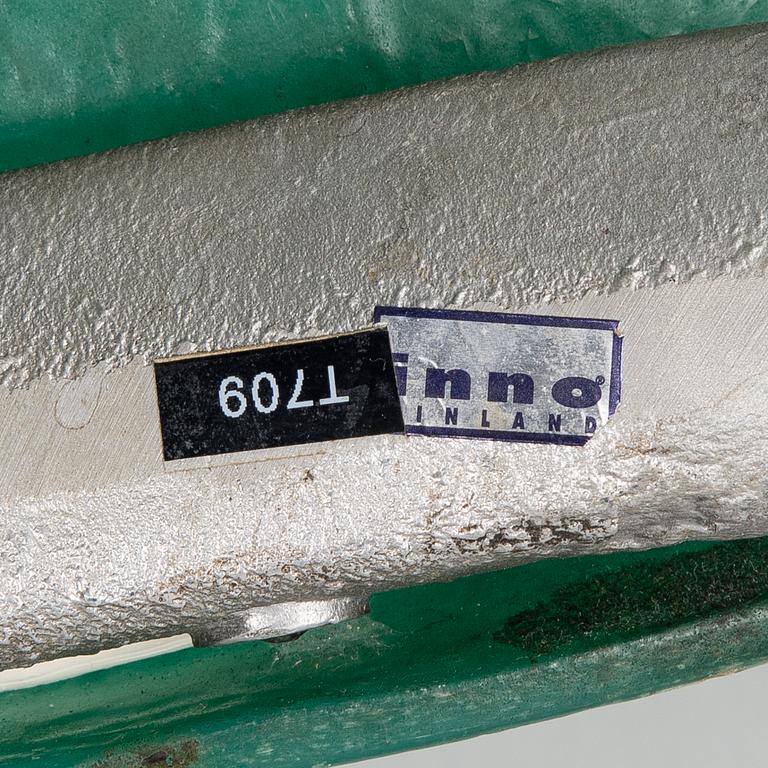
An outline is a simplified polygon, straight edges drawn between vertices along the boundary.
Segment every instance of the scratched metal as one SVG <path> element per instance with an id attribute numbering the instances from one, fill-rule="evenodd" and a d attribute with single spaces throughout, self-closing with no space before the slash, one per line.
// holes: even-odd
<path id="1" fill-rule="evenodd" d="M 690 538 L 724 538 L 768 533 L 768 276 L 768 32 L 747 28 L 581 56 L 299 112 L 0 177 L 0 668 L 182 632 L 205 638 L 250 607 L 343 597 L 547 557 L 656 546 Z M 245 455 L 240 465 L 193 464 L 175 473 L 164 470 L 150 362 L 154 357 L 354 329 L 368 324 L 375 304 L 460 308 L 617 318 L 625 335 L 622 404 L 585 448 L 388 436 L 310 446 L 301 451 Z"/>

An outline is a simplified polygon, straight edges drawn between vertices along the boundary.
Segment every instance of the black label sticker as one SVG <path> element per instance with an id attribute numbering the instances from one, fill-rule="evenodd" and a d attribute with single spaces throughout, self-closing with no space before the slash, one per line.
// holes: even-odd
<path id="1" fill-rule="evenodd" d="M 387 329 L 381 328 L 322 339 L 156 361 L 155 373 L 165 461 L 389 433 L 402 433 L 404 428 Z"/>

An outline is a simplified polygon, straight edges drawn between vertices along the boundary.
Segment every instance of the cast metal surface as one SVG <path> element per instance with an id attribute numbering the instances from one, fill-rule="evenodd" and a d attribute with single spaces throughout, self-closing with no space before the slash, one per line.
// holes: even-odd
<path id="1" fill-rule="evenodd" d="M 755 27 L 608 51 L 313 109 L 0 177 L 0 456 L 0 669 L 182 632 L 205 639 L 245 610 L 285 602 L 364 597 L 373 591 L 550 557 L 663 545 L 684 539 L 740 537 L 767 533 L 768 262 L 768 32 Z M 150 360 L 160 356 L 351 330 L 369 324 L 375 303 L 617 318 L 625 335 L 624 393 L 619 411 L 584 449 L 388 436 L 240 456 L 237 462 L 203 461 L 173 472 L 163 465 Z"/>
<path id="2" fill-rule="evenodd" d="M 280 603 L 258 607 L 233 615 L 230 621 L 210 628 L 208 635 L 198 636 L 198 642 L 208 645 L 257 640 L 278 640 L 291 639 L 309 629 L 342 622 L 362 616 L 368 612 L 368 601 L 364 598 L 337 598 L 328 600 Z"/>

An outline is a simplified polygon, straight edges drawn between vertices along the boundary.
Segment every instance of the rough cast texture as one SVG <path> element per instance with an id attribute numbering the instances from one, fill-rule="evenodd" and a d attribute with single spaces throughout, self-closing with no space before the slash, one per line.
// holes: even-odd
<path id="1" fill-rule="evenodd" d="M 4 333 L 0 364 L 4 382 L 25 385 L 45 373 L 69 379 L 97 363 L 122 364 L 138 355 L 147 360 L 185 348 L 215 349 L 264 340 L 346 330 L 368 324 L 375 303 L 512 309 L 616 290 L 689 281 L 693 276 L 762 273 L 768 262 L 765 182 L 758 170 L 766 159 L 766 32 L 760 27 L 599 53 L 447 82 L 178 138 L 0 178 L 0 240 L 3 250 L 0 321 Z"/>
<path id="2" fill-rule="evenodd" d="M 0 618 L 0 667 L 182 631 L 204 636 L 238 610 L 282 601 L 347 596 L 550 556 L 655 546 L 688 538 L 727 538 L 768 532 L 765 467 L 768 458 L 766 268 L 768 34 L 761 27 L 596 54 L 293 114 L 0 178 L 0 244 L 5 255 L 0 283 L 3 389 L 0 399 Z M 157 355 L 344 330 L 368 324 L 375 303 L 486 308 L 619 318 L 626 337 L 625 391 L 618 415 L 583 449 L 394 437 L 324 445 L 246 463 L 167 472 L 162 468 L 151 369 L 145 364 Z"/>

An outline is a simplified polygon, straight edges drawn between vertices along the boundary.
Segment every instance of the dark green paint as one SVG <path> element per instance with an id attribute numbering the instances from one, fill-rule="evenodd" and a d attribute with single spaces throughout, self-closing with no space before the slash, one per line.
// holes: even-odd
<path id="1" fill-rule="evenodd" d="M 570 584 L 556 591 L 548 601 L 510 617 L 503 628 L 493 636 L 496 640 L 521 648 L 534 660 L 549 654 L 562 654 L 565 648 L 578 651 L 585 645 L 591 647 L 601 642 L 612 643 L 636 638 L 687 622 L 709 617 L 763 599 L 768 581 L 768 539 L 730 542 L 703 552 L 680 553 L 664 562 L 634 563 L 618 571 L 602 574 L 576 585 Z"/>
<path id="2" fill-rule="evenodd" d="M 463 578 L 450 584 L 421 586 L 373 596 L 370 615 L 342 625 L 310 631 L 294 642 L 277 645 L 257 643 L 182 652 L 43 687 L 0 695 L 0 764 L 26 766 L 38 756 L 48 768 L 130 766 L 143 756 L 194 742 L 200 767 L 265 766 L 276 768 L 340 762 L 471 736 L 677 685 L 768 658 L 768 538 L 736 543 L 693 544 L 641 553 L 545 561 L 505 571 Z M 510 618 L 519 625 L 519 635 L 511 632 Z"/>
<path id="3" fill-rule="evenodd" d="M 730 25 L 768 20 L 768 0 L 474 0 L 326 0 L 317 3 L 304 0 L 124 0 L 118 3 L 101 0 L 0 0 L 0 170 L 17 168 L 298 107 L 335 100 L 484 69 L 496 69 L 566 53 Z"/>

